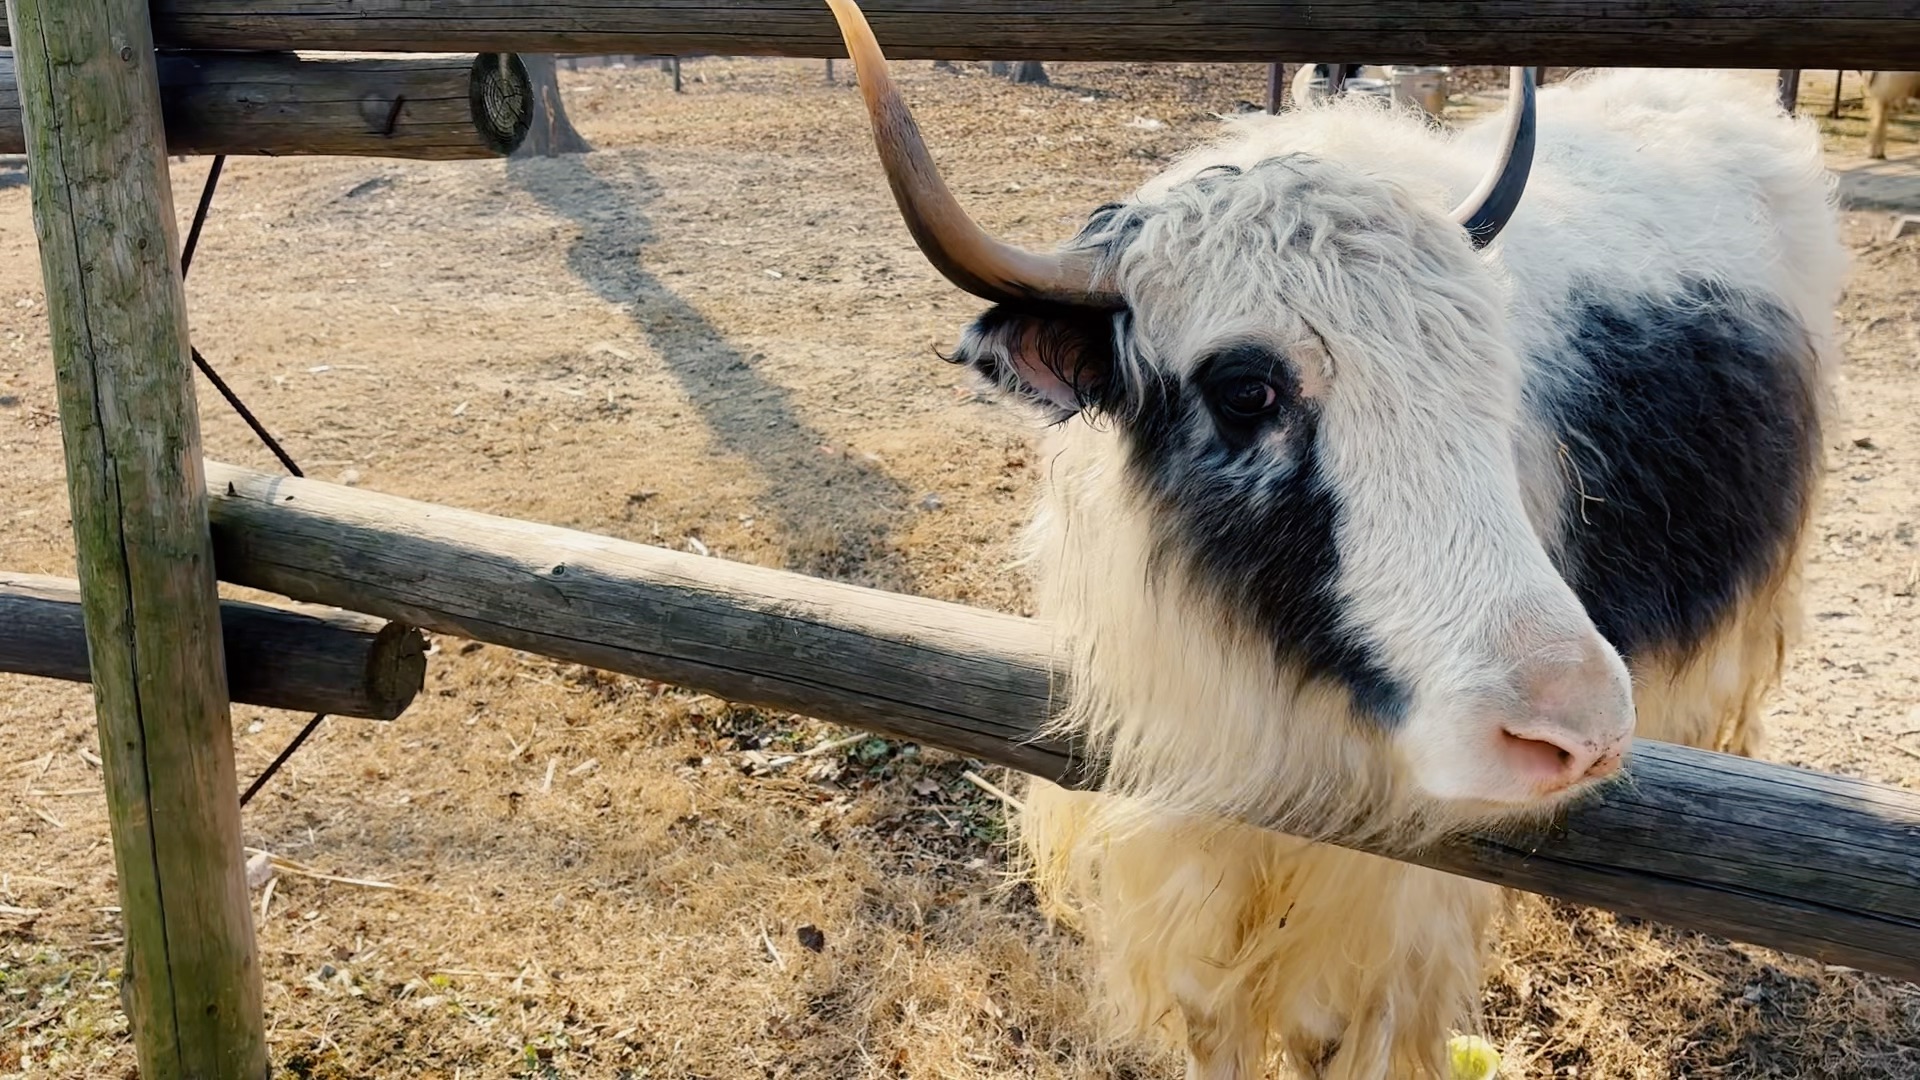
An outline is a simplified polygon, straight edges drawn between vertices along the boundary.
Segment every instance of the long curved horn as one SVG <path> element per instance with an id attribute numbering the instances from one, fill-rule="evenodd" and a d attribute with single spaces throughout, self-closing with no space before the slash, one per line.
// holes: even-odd
<path id="1" fill-rule="evenodd" d="M 896 85 L 892 82 L 886 60 L 855 0 L 826 0 L 839 25 L 870 115 L 876 146 L 905 223 L 925 256 L 953 285 L 992 302 L 1042 302 L 1115 309 L 1126 306 L 1120 295 L 1094 287 L 1094 262 L 1088 254 L 1042 254 L 1012 246 L 988 234 L 968 216 L 943 180 Z"/>
<path id="2" fill-rule="evenodd" d="M 1503 228 L 1518 206 L 1529 176 L 1535 146 L 1536 100 L 1533 71 L 1526 67 L 1511 68 L 1508 118 L 1501 154 L 1479 185 L 1453 212 L 1453 218 L 1467 230 L 1475 248 L 1486 247 Z"/>

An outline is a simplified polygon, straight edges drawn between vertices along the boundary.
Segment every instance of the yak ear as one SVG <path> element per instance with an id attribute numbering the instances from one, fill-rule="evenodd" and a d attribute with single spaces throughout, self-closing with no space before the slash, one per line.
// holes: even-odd
<path id="1" fill-rule="evenodd" d="M 1029 308 L 998 304 L 971 323 L 950 360 L 968 365 L 999 393 L 1039 407 L 1057 421 L 1109 402 L 1116 390 L 1116 321 L 1124 317 L 1111 311 L 1073 307 Z"/>

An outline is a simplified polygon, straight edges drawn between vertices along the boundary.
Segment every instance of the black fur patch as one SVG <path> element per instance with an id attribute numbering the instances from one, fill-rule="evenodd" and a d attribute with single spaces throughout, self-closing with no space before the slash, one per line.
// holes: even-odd
<path id="1" fill-rule="evenodd" d="M 1338 497 L 1318 471 L 1316 445 L 1319 417 L 1312 406 L 1299 400 L 1299 381 L 1283 359 L 1268 355 L 1270 372 L 1289 404 L 1269 422 L 1286 425 L 1293 460 L 1275 460 L 1254 431 L 1222 414 L 1209 379 L 1261 368 L 1246 349 L 1232 349 L 1197 367 L 1188 385 L 1163 374 L 1134 371 L 1116 361 L 1115 337 L 1129 333 L 1127 312 L 1116 327 L 1110 314 L 998 305 L 979 316 L 955 356 L 1001 387 L 1021 395 L 1020 380 L 995 344 L 1010 341 L 1029 319 L 1046 323 L 1035 339 L 1045 368 L 1070 383 L 1091 420 L 1118 424 L 1131 446 L 1131 465 L 1161 509 L 1154 557 L 1159 564 L 1177 557 L 1228 606 L 1269 637 L 1280 661 L 1309 677 L 1330 680 L 1349 690 L 1358 710 L 1389 727 L 1403 716 L 1409 694 L 1383 669 L 1373 648 L 1345 624 L 1336 590 L 1340 565 L 1334 535 L 1340 512 Z M 1071 246 L 1112 252 L 1130 241 L 1156 207 L 1112 202 L 1096 209 Z M 1231 182 L 1242 170 L 1223 164 L 1203 171 L 1187 183 L 1201 187 Z M 1208 437 L 1192 441 L 1196 409 L 1209 415 Z M 1089 380 L 1085 359 L 1097 356 L 1105 368 L 1103 381 Z M 1260 167 L 1293 168 L 1293 157 L 1264 161 Z M 1069 419 L 1074 411 L 1054 409 L 1055 421 Z"/>
<path id="2" fill-rule="evenodd" d="M 1334 530 L 1340 514 L 1339 500 L 1319 472 L 1316 447 L 1319 419 L 1316 407 L 1295 396 L 1272 422 L 1283 426 L 1290 460 L 1279 459 L 1274 448 L 1220 429 L 1211 415 L 1195 439 L 1197 413 L 1207 411 L 1202 388 L 1163 375 L 1134 391 L 1121 427 L 1131 446 L 1131 465 L 1161 509 L 1155 558 L 1179 558 L 1231 608 L 1241 612 L 1271 639 L 1279 659 L 1313 677 L 1332 679 L 1349 690 L 1358 709 L 1386 727 L 1399 722 L 1407 703 L 1407 692 L 1382 668 L 1372 648 L 1345 625 L 1336 589 L 1339 567 Z"/>
<path id="3" fill-rule="evenodd" d="M 1627 657 L 1659 646 L 1695 647 L 1730 613 L 1743 590 L 1763 582 L 1780 567 L 1805 510 L 1820 445 L 1814 390 L 1807 381 L 1809 343 L 1790 313 L 1765 299 L 1697 281 L 1676 297 L 1622 301 L 1577 296 L 1570 305 L 1574 331 L 1564 345 L 1592 375 L 1587 387 L 1529 385 L 1529 406 L 1553 425 L 1565 447 L 1568 487 L 1562 571 L 1604 636 Z"/>

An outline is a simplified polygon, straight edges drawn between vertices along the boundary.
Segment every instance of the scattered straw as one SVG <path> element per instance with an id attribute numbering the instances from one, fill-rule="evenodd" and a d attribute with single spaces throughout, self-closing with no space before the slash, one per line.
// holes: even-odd
<path id="1" fill-rule="evenodd" d="M 817 745 L 795 755 L 796 758 L 810 758 L 830 753 L 856 744 L 873 737 L 865 732 L 856 734 Z"/>
<path id="2" fill-rule="evenodd" d="M 973 771 L 969 770 L 963 772 L 964 778 L 982 790 L 1000 800 L 1017 812 L 1024 812 L 1024 805 L 1021 801 L 1002 790 Z"/>
<path id="3" fill-rule="evenodd" d="M 278 873 L 332 883 L 368 888 L 404 892 L 425 895 L 440 895 L 431 890 L 372 879 L 360 878 L 332 874 L 320 871 L 300 862 L 258 849 L 246 848 L 249 853 L 266 855 Z"/>
<path id="4" fill-rule="evenodd" d="M 787 970 L 787 964 L 782 955 L 773 942 L 764 924 L 759 927 L 761 940 L 770 956 L 778 968 L 783 972 Z"/>
<path id="5" fill-rule="evenodd" d="M 820 756 L 837 751 L 875 737 L 865 732 L 856 734 L 817 745 L 806 750 L 767 759 L 762 763 L 762 767 L 768 769 L 777 769 L 801 760 Z"/>
<path id="6" fill-rule="evenodd" d="M 22 770 L 33 773 L 22 787 L 22 795 L 33 795 L 33 788 L 51 767 L 55 755 L 51 751 L 41 757 L 25 765 Z"/>

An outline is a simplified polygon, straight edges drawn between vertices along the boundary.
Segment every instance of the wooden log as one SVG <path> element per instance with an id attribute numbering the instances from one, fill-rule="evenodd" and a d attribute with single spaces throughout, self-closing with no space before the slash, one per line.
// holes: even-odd
<path id="1" fill-rule="evenodd" d="M 160 56 L 158 68 L 168 152 L 177 155 L 332 155 L 444 160 L 496 157 L 511 153 L 525 137 L 533 112 L 528 70 L 516 55 L 491 54 L 397 58 L 303 57 L 288 53 L 167 53 Z M 24 152 L 13 57 L 0 49 L 0 153 Z"/>
<path id="2" fill-rule="evenodd" d="M 143 1080 L 260 1080 L 267 1068 L 261 977 L 245 877 L 226 679 L 183 287 L 149 12 L 145 0 L 13 0 L 9 7 L 26 135 L 30 200 L 41 258 L 77 559 L 127 958 L 122 994 Z"/>
<path id="3" fill-rule="evenodd" d="M 1036 736 L 1064 689 L 1053 676 L 1053 634 L 1039 622 L 332 485 L 209 465 L 210 507 L 220 577 L 245 585 L 410 622 L 431 630 L 699 689 L 728 699 L 796 712 L 941 747 L 1074 785 L 1093 784 L 1099 771 L 1063 744 Z M 1447 871 L 1920 981 L 1920 793 L 1642 740 L 1636 744 L 1626 780 L 1572 809 L 1551 827 L 1473 835 L 1434 849 L 1382 853 Z"/>
<path id="4" fill-rule="evenodd" d="M 25 143 L 24 129 L 15 71 L 15 62 L 11 48 L 0 48 L 0 154 L 13 155 L 24 155 Z"/>
<path id="5" fill-rule="evenodd" d="M 1707 4 L 1660 0 L 1614 4 L 1575 0 L 1506 0 L 1442 4 L 1400 0 L 1348 4 L 1309 0 L 1184 0 L 871 0 L 867 14 L 881 44 L 894 59 L 1107 60 L 1267 63 L 1276 55 L 1366 56 L 1370 63 L 1596 66 L 1903 68 L 1920 49 L 1920 17 L 1911 0 L 1752 0 Z M 154 0 L 155 35 L 166 47 L 252 50 L 445 51 L 755 55 L 844 58 L 843 45 L 824 3 L 790 0 L 540 0 L 512 4 L 491 0 Z"/>
<path id="6" fill-rule="evenodd" d="M 590 152 L 591 147 L 570 122 L 565 111 L 564 102 L 557 78 L 557 61 L 551 55 L 530 55 L 523 60 L 529 84 L 528 111 L 531 118 L 526 138 L 515 154 L 521 158 L 542 157 Z"/>
<path id="7" fill-rule="evenodd" d="M 1265 110 L 1268 114 L 1276 114 L 1280 112 L 1284 103 L 1286 84 L 1286 65 L 1282 63 L 1272 63 L 1268 65 Z"/>
<path id="8" fill-rule="evenodd" d="M 424 636 L 415 628 L 354 613 L 319 609 L 304 611 L 223 599 L 220 612 L 230 701 L 299 712 L 393 720 L 406 709 L 423 685 L 426 664 Z M 0 572 L 0 671 L 77 682 L 91 682 L 79 585 L 70 579 Z"/>

